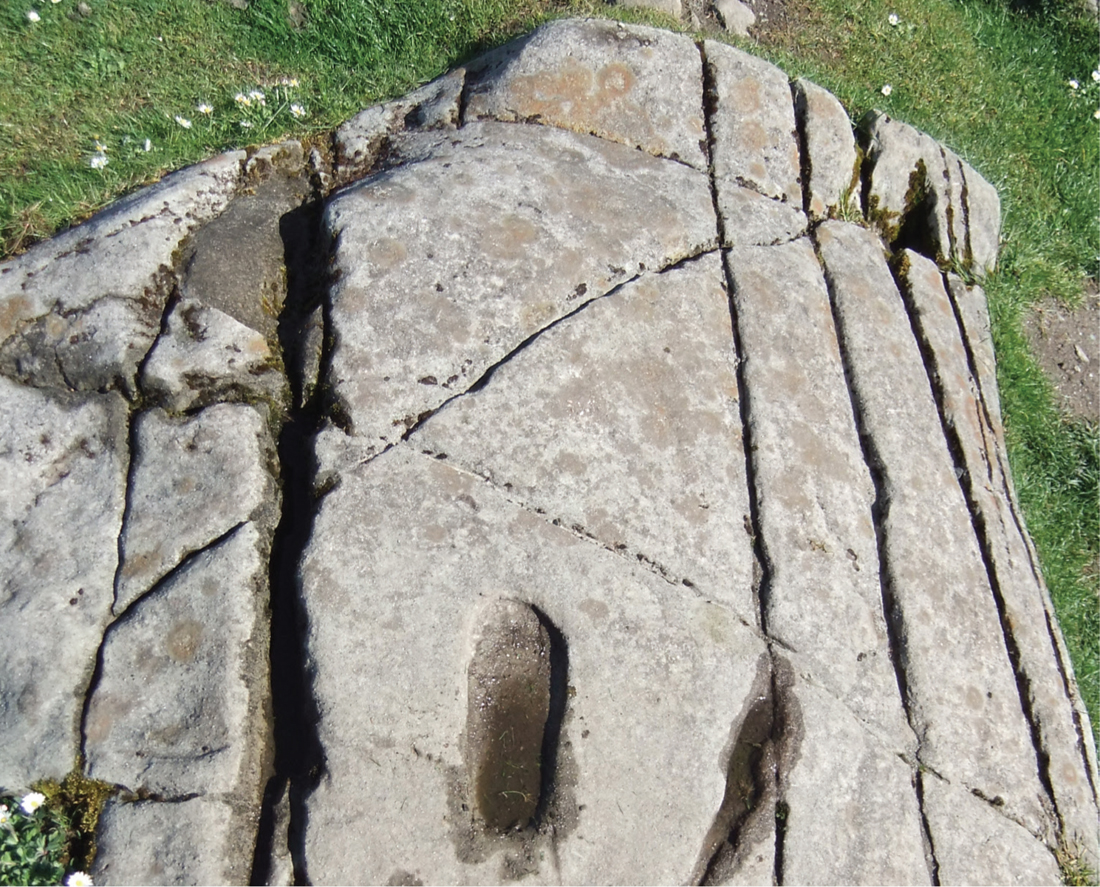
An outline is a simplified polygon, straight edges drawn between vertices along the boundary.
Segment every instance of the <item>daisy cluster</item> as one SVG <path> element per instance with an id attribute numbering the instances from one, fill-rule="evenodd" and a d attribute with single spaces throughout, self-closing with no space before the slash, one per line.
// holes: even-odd
<path id="1" fill-rule="evenodd" d="M 1088 80 L 1072 78 L 1065 84 L 1075 99 L 1089 102 L 1090 105 L 1096 106 L 1100 97 L 1100 65 L 1090 73 Z M 1100 120 L 1100 107 L 1094 109 L 1093 114 L 1094 119 Z"/>
<path id="2" fill-rule="evenodd" d="M 46 796 L 40 792 L 32 791 L 23 796 L 18 802 L 13 798 L 3 798 L 9 803 L 0 803 L 0 883 L 8 884 L 29 883 L 58 883 L 65 872 L 59 860 L 67 856 L 63 844 L 68 828 L 68 822 L 64 815 L 46 808 Z M 73 871 L 64 879 L 66 887 L 92 887 L 92 878 L 83 871 Z"/>
<path id="3" fill-rule="evenodd" d="M 202 97 L 194 106 L 179 113 L 164 115 L 178 128 L 184 130 L 207 129 L 227 123 L 242 130 L 264 130 L 278 118 L 287 115 L 296 120 L 303 120 L 310 115 L 297 96 L 300 84 L 298 79 L 284 77 L 267 84 L 261 84 L 239 91 L 219 103 Z M 85 161 L 92 169 L 101 170 L 110 163 L 109 148 L 97 136 Z M 135 138 L 126 135 L 120 142 L 121 147 L 137 154 L 148 153 L 156 149 L 150 138 Z"/>

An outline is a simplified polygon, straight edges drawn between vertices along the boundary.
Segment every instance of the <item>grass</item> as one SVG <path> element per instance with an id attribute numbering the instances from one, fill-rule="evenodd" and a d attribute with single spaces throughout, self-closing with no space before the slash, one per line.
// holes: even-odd
<path id="1" fill-rule="evenodd" d="M 87 216 L 125 191 L 225 148 L 323 132 L 367 105 L 401 93 L 554 14 L 593 13 L 668 23 L 656 14 L 612 9 L 595 0 L 302 0 L 299 16 L 288 15 L 288 0 L 251 0 L 246 10 L 207 0 L 86 0 L 88 15 L 80 13 L 77 0 L 9 0 L 0 12 L 0 258 Z M 1062 419 L 1021 332 L 1021 315 L 1034 301 L 1049 295 L 1071 303 L 1080 296 L 1082 277 L 1097 277 L 1100 258 L 1100 141 L 1093 113 L 1100 105 L 1100 85 L 1090 75 L 1098 67 L 1096 23 L 1062 6 L 1017 12 L 1001 0 L 788 0 L 798 7 L 795 27 L 768 29 L 765 42 L 747 47 L 834 91 L 855 118 L 875 106 L 928 132 L 958 151 L 999 188 L 1003 199 L 1004 227 L 999 270 L 988 281 L 1004 413 L 1016 486 L 1056 604 L 1095 731 L 1100 725 L 1100 505 L 1097 427 Z M 262 90 L 264 103 L 239 104 L 234 97 Z M 99 170 L 88 164 L 99 153 L 108 160 Z M 32 7 L 41 20 L 26 19 Z"/>

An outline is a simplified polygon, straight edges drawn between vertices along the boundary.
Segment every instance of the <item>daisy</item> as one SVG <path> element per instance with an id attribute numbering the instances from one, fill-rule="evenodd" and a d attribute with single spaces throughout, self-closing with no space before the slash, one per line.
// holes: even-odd
<path id="1" fill-rule="evenodd" d="M 38 792 L 31 792 L 23 798 L 20 805 L 24 812 L 29 815 L 33 814 L 42 806 L 45 801 L 45 796 Z"/>
<path id="2" fill-rule="evenodd" d="M 897 14 L 891 13 L 888 17 L 888 21 L 890 25 L 895 27 L 899 25 L 900 19 Z"/>
<path id="3" fill-rule="evenodd" d="M 78 871 L 69 875 L 65 882 L 66 887 L 93 887 L 93 880 L 89 875 L 82 871 Z"/>
<path id="4" fill-rule="evenodd" d="M 200 113 L 206 115 L 210 115 L 214 111 L 213 107 L 209 104 L 205 102 L 201 102 L 196 106 L 196 110 Z"/>
<path id="5" fill-rule="evenodd" d="M 1075 79 L 1070 79 L 1068 82 L 1069 87 L 1074 90 L 1078 90 L 1080 86 L 1079 82 Z"/>
<path id="6" fill-rule="evenodd" d="M 103 169 L 108 163 L 108 157 L 103 153 L 97 153 L 88 158 L 88 165 L 93 169 Z"/>
<path id="7" fill-rule="evenodd" d="M 883 96 L 888 97 L 892 94 L 892 85 L 887 84 L 882 87 L 881 92 Z"/>
<path id="8" fill-rule="evenodd" d="M 40 22 L 40 16 L 37 11 L 33 10 L 26 11 L 26 17 L 30 22 L 35 23 Z"/>
<path id="9" fill-rule="evenodd" d="M 190 129 L 192 125 L 191 121 L 178 115 L 173 118 L 177 124 L 186 129 Z"/>
<path id="10" fill-rule="evenodd" d="M 292 104 L 290 107 L 290 111 L 295 118 L 300 118 L 306 116 L 306 111 L 301 105 L 297 104 Z"/>

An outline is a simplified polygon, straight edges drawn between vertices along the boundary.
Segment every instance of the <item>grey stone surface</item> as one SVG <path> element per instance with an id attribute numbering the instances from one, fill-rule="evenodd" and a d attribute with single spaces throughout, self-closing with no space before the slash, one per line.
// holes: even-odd
<path id="1" fill-rule="evenodd" d="M 179 412 L 220 399 L 265 397 L 277 402 L 284 398 L 286 382 L 274 353 L 263 335 L 223 312 L 195 300 L 186 298 L 180 300 L 168 315 L 165 330 L 158 339 L 143 367 L 142 385 L 147 392 L 159 398 L 168 410 Z"/>
<path id="2" fill-rule="evenodd" d="M 364 171 L 379 159 L 388 138 L 407 129 L 453 129 L 459 122 L 460 99 L 465 81 L 465 70 L 460 67 L 400 99 L 365 109 L 338 128 L 335 135 L 336 158 L 341 179 L 350 179 L 359 171 Z"/>
<path id="3" fill-rule="evenodd" d="M 842 105 L 831 93 L 802 77 L 792 82 L 796 114 L 805 155 L 802 159 L 803 169 L 808 171 L 808 181 L 802 182 L 806 193 L 806 208 L 813 219 L 822 219 L 831 214 L 843 217 L 859 212 L 860 188 L 860 161 L 850 120 Z"/>
<path id="4" fill-rule="evenodd" d="M 1062 883 L 1061 873 L 1051 850 L 1022 827 L 1006 818 L 999 809 L 962 788 L 931 776 L 924 776 L 923 781 L 924 811 L 932 837 L 933 848 L 938 865 L 940 883 L 984 885 L 1057 885 Z"/>
<path id="5" fill-rule="evenodd" d="M 706 177 L 682 164 L 661 160 L 610 142 L 548 128 L 479 123 L 431 146 L 431 157 L 366 180 L 331 201 L 324 222 L 335 244 L 334 268 L 339 278 L 333 289 L 331 316 L 335 344 L 329 379 L 366 456 L 373 455 L 400 438 L 423 415 L 464 390 L 533 333 L 644 270 L 664 267 L 715 246 L 714 216 Z"/>
<path id="6" fill-rule="evenodd" d="M 975 298 L 975 294 L 954 287 L 950 296 L 942 274 L 931 260 L 907 250 L 904 282 L 907 299 L 937 382 L 943 416 L 955 433 L 966 470 L 967 489 L 977 512 L 1016 661 L 1016 668 L 1027 690 L 1027 703 L 1045 759 L 1045 772 L 1067 837 L 1081 849 L 1093 866 L 1097 859 L 1097 824 L 1100 819 L 1084 746 L 1074 721 L 1074 706 L 1066 691 L 1068 684 L 1047 618 L 1042 581 L 1010 504 L 1012 498 L 1005 482 L 1006 452 L 990 425 L 981 390 L 971 372 L 966 343 L 956 317 L 953 298 Z"/>
<path id="7" fill-rule="evenodd" d="M 344 882 L 805 883 L 1053 882 L 1059 841 L 1095 860 L 1097 770 L 1091 730 L 1008 475 L 988 315 L 981 290 L 940 272 L 952 261 L 969 280 L 996 261 L 997 192 L 943 145 L 881 116 L 867 123 L 873 231 L 827 219 L 858 216 L 858 205 L 837 206 L 855 169 L 850 123 L 833 97 L 735 49 L 642 27 L 557 21 L 400 99 L 368 110 L 325 139 L 248 149 L 175 176 L 0 268 L 0 617 L 0 786 L 17 793 L 73 767 L 124 787 L 104 812 L 94 873 L 100 883 Z M 682 11 L 696 24 L 715 11 L 694 0 Z"/>
<path id="8" fill-rule="evenodd" d="M 976 273 L 994 270 L 998 253 L 1001 222 L 1000 199 L 996 188 L 979 174 L 964 160 L 961 164 L 966 192 L 966 208 L 968 247 L 966 255 L 969 268 Z"/>
<path id="9" fill-rule="evenodd" d="M 252 806 L 258 818 L 268 728 L 265 713 L 268 693 L 267 564 L 270 535 L 248 522 L 224 541 L 198 554 L 153 593 L 140 601 L 109 629 L 102 649 L 99 679 L 91 695 L 84 726 L 86 773 L 92 778 L 159 797 L 224 794 Z"/>
<path id="10" fill-rule="evenodd" d="M 786 74 L 768 62 L 725 44 L 707 40 L 702 46 L 713 90 L 714 110 L 710 126 L 713 142 L 711 148 L 714 173 L 720 201 L 723 189 L 732 185 L 748 187 L 770 197 L 802 207 L 799 151 L 791 92 Z"/>
<path id="11" fill-rule="evenodd" d="M 878 473 L 884 570 L 895 640 L 907 690 L 909 719 L 919 739 L 918 760 L 951 781 L 1001 802 L 1005 811 L 1038 835 L 1051 831 L 1044 791 L 1037 772 L 1037 756 L 1024 715 L 990 583 L 938 415 L 928 376 L 900 295 L 882 253 L 882 243 L 869 231 L 846 223 L 826 222 L 817 229 L 817 240 L 838 318 L 838 330 L 862 435 L 872 440 L 870 458 Z"/>
<path id="12" fill-rule="evenodd" d="M 160 317 L 171 288 L 178 251 L 190 233 L 223 212 L 238 188 L 244 152 L 230 152 L 177 173 L 122 200 L 90 220 L 0 266 L 0 372 L 38 386 L 95 390 L 109 385 L 133 395 L 137 368 L 159 330 Z"/>
<path id="13" fill-rule="evenodd" d="M 156 885 L 247 884 L 251 859 L 250 830 L 241 830 L 239 817 L 227 801 L 211 797 L 199 797 L 170 803 L 110 800 L 101 816 L 98 834 L 99 851 L 91 873 L 96 885 L 147 884 Z"/>
<path id="14" fill-rule="evenodd" d="M 755 623 L 750 542 L 743 523 L 750 510 L 741 439 L 735 362 L 724 277 L 718 255 L 712 254 L 657 275 L 645 275 L 548 330 L 495 372 L 485 388 L 451 403 L 409 439 L 413 447 L 446 456 L 448 463 L 490 480 L 516 502 L 543 511 L 565 526 L 622 555 L 645 563 L 669 579 L 726 603 Z"/>
<path id="15" fill-rule="evenodd" d="M 309 645 L 327 774 L 307 801 L 306 852 L 313 881 L 383 881 L 404 870 L 427 882 L 494 881 L 515 877 L 526 843 L 532 879 L 585 883 L 629 879 L 660 883 L 686 880 L 723 792 L 722 754 L 727 732 L 752 682 L 764 645 L 730 610 L 706 600 L 510 501 L 494 487 L 455 467 L 401 445 L 352 472 L 324 499 L 301 570 L 310 626 Z M 540 609 L 568 641 L 568 686 L 557 754 L 557 802 L 540 831 L 488 841 L 467 820 L 461 746 L 466 710 L 465 665 L 480 601 L 500 596 L 520 599 Z M 394 642 L 363 643 L 363 631 L 384 631 Z M 358 837 L 350 846 L 344 837 L 351 828 Z"/>
<path id="16" fill-rule="evenodd" d="M 94 668 L 95 652 L 112 606 L 118 535 L 122 520 L 128 465 L 125 404 L 118 394 L 90 395 L 84 399 L 49 394 L 0 378 L 0 618 L 6 640 L 0 647 L 0 784 L 16 791 L 41 778 L 62 778 L 74 765 L 79 751 L 81 703 Z"/>
<path id="17" fill-rule="evenodd" d="M 122 561 L 118 576 L 114 612 L 120 614 L 191 553 L 201 550 L 239 524 L 258 517 L 262 510 L 275 508 L 274 481 L 267 467 L 273 456 L 273 444 L 263 416 L 250 405 L 215 404 L 190 419 L 173 419 L 157 408 L 136 417 L 134 465 L 126 520 L 121 537 Z"/>
<path id="18" fill-rule="evenodd" d="M 748 403 L 747 426 L 768 582 L 761 592 L 764 625 L 770 637 L 812 660 L 815 679 L 901 749 L 909 750 L 916 744 L 905 720 L 891 659 L 880 585 L 876 535 L 872 515 L 875 490 L 860 447 L 822 270 L 807 238 L 783 246 L 734 249 L 727 256 Z"/>
<path id="19" fill-rule="evenodd" d="M 717 208 L 722 221 L 723 246 L 734 247 L 769 246 L 796 239 L 806 233 L 808 222 L 804 213 L 793 205 L 774 200 L 748 188 L 738 186 L 727 182 L 717 189 Z"/>
<path id="20" fill-rule="evenodd" d="M 714 6 L 726 31 L 744 37 L 749 36 L 749 29 L 754 25 L 756 18 L 755 14 L 751 8 L 740 0 L 716 0 Z"/>
<path id="21" fill-rule="evenodd" d="M 185 268 L 180 284 L 180 295 L 223 312 L 244 325 L 260 332 L 270 341 L 275 341 L 279 316 L 286 297 L 285 243 L 283 236 L 283 217 L 300 206 L 309 194 L 309 185 L 303 170 L 301 145 L 297 142 L 288 142 L 262 150 L 251 157 L 246 164 L 246 188 L 221 216 L 197 231 L 185 255 Z"/>
<path id="22" fill-rule="evenodd" d="M 502 121 L 538 122 L 604 138 L 663 157 L 677 159 L 700 170 L 707 170 L 702 93 L 702 69 L 698 49 L 688 37 L 650 28 L 596 20 L 565 20 L 551 23 L 470 65 L 466 122 L 488 117 Z"/>

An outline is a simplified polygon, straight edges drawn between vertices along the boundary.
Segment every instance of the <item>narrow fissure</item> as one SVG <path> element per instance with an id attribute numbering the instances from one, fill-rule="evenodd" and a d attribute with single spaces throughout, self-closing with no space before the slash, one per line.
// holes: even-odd
<path id="1" fill-rule="evenodd" d="M 895 674 L 899 695 L 907 720 L 917 742 L 917 763 L 918 779 L 923 741 L 923 726 L 916 723 L 910 696 L 906 665 L 904 618 L 896 598 L 894 577 L 890 568 L 886 525 L 890 509 L 889 482 L 881 456 L 867 428 L 854 380 L 848 352 L 845 321 L 838 305 L 834 282 L 822 258 L 819 244 L 815 238 L 812 243 L 826 283 L 839 352 L 854 423 L 860 443 L 863 459 L 869 471 L 875 492 L 871 515 L 876 538 L 876 548 L 879 565 L 879 580 L 883 614 L 891 663 Z M 928 835 L 929 828 L 922 795 L 918 789 L 917 797 L 922 829 Z M 938 865 L 929 841 L 929 872 L 935 884 Z"/>
<path id="2" fill-rule="evenodd" d="M 939 867 L 934 844 L 930 828 L 924 812 L 925 807 L 924 796 L 924 769 L 918 766 L 915 773 L 914 785 L 919 807 L 921 812 L 921 834 L 930 876 L 931 884 L 935 887 L 940 887 Z"/>
<path id="3" fill-rule="evenodd" d="M 731 329 L 731 336 L 737 369 L 736 379 L 750 514 L 745 517 L 751 532 L 754 561 L 753 592 L 759 629 L 766 640 L 769 660 L 766 711 L 767 742 L 761 744 L 769 749 L 749 768 L 754 774 L 753 800 L 771 794 L 774 834 L 773 874 L 776 884 L 783 884 L 786 819 L 789 809 L 782 790 L 784 765 L 789 763 L 790 749 L 784 747 L 794 744 L 785 707 L 796 705 L 788 682 L 781 687 L 777 674 L 781 664 L 767 626 L 767 609 L 773 574 L 773 566 L 768 554 L 759 514 L 760 499 L 753 457 L 754 445 L 751 421 L 751 400 L 744 369 L 743 348 L 734 297 L 735 287 L 729 267 L 729 253 L 724 251 L 724 264 Z M 719 206 L 713 159 L 716 136 L 713 123 L 717 108 L 717 90 L 713 68 L 708 63 L 704 44 L 698 43 L 703 73 L 703 97 L 709 182 L 719 244 L 722 248 L 727 243 L 725 227 Z M 725 846 L 735 856 L 745 837 L 740 832 L 740 822 L 734 822 L 733 829 L 708 859 L 701 881 L 705 884 L 707 878 L 716 874 L 715 867 Z M 770 778 L 774 789 L 768 794 L 762 783 Z M 729 791 L 729 773 L 727 779 L 727 795 Z"/>
<path id="4" fill-rule="evenodd" d="M 279 218 L 288 290 L 277 331 L 293 399 L 277 444 L 282 486 L 282 515 L 274 533 L 269 566 L 271 636 L 270 643 L 271 706 L 273 721 L 274 771 L 265 789 L 251 876 L 252 883 L 267 883 L 275 849 L 276 806 L 289 786 L 289 818 L 288 841 L 295 883 L 309 883 L 305 854 L 305 800 L 318 783 L 324 767 L 324 753 L 317 731 L 318 713 L 313 695 L 306 645 L 306 622 L 298 566 L 310 539 L 318 501 L 314 494 L 313 436 L 321 425 L 325 403 L 324 383 L 332 359 L 328 335 L 322 337 L 317 383 L 305 377 L 311 362 L 305 333 L 318 306 L 322 306 L 325 332 L 331 328 L 325 296 L 329 280 L 328 263 L 330 248 L 321 225 L 325 197 L 316 187 L 303 205 Z"/>
<path id="5" fill-rule="evenodd" d="M 796 94 L 795 85 L 793 81 L 788 84 L 791 92 L 799 154 L 800 177 L 803 211 L 809 220 L 811 216 L 811 191 L 810 184 L 812 172 L 812 163 L 808 143 L 808 138 L 806 130 L 806 116 L 802 111 Z"/>
<path id="6" fill-rule="evenodd" d="M 974 492 L 973 481 L 967 468 L 963 445 L 958 430 L 948 418 L 942 379 L 937 356 L 924 330 L 906 275 L 893 265 L 891 269 L 906 309 L 914 337 L 919 348 L 934 398 L 942 432 L 948 447 L 958 484 L 965 501 L 976 541 L 995 604 L 1007 655 L 1012 669 L 1022 710 L 1029 728 L 1039 778 L 1048 799 L 1057 816 L 1059 828 L 1063 827 L 1062 817 L 1057 807 L 1051 781 L 1049 756 L 1043 745 L 1041 727 L 1031 705 L 1031 681 L 1021 661 L 1019 649 L 1008 615 L 984 511 Z M 957 326 L 960 335 L 965 342 L 965 333 Z"/>

